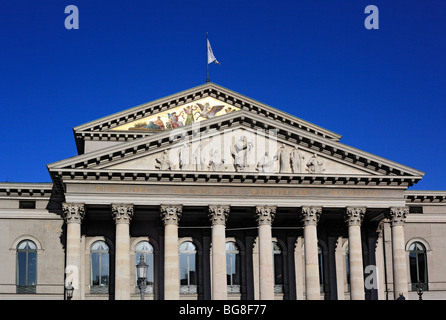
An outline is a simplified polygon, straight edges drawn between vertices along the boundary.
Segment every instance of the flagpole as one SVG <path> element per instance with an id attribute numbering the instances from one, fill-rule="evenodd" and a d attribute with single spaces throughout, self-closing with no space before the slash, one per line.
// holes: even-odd
<path id="1" fill-rule="evenodd" d="M 208 54 L 208 32 L 206 32 L 206 61 L 207 75 L 206 82 L 209 82 L 209 71 Z"/>

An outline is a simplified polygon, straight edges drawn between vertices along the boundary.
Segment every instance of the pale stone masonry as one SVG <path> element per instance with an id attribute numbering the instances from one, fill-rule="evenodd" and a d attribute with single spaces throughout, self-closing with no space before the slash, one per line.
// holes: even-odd
<path id="1" fill-rule="evenodd" d="M 230 211 L 230 206 L 212 205 L 209 208 L 209 216 L 212 226 L 212 254 L 211 258 L 212 262 L 212 294 L 211 298 L 214 300 L 227 300 L 226 267 L 226 242 L 225 227 Z"/>
<path id="2" fill-rule="evenodd" d="M 364 282 L 363 265 L 362 250 L 361 229 L 360 229 L 366 210 L 365 208 L 354 208 L 348 207 L 346 210 L 346 219 L 348 227 L 349 258 L 350 270 L 350 281 L 351 291 L 350 295 L 352 300 L 364 300 Z"/>
<path id="3" fill-rule="evenodd" d="M 148 300 L 240 300 L 251 299 L 324 300 L 353 300 L 418 299 L 417 286 L 421 288 L 424 299 L 446 299 L 446 235 L 446 191 L 418 191 L 411 189 L 425 176 L 423 172 L 343 144 L 340 135 L 215 84 L 205 84 L 73 128 L 78 155 L 46 165 L 52 183 L 0 183 L 0 299 L 65 299 L 65 285 L 73 285 L 73 300 L 132 300 L 141 299 L 136 277 L 137 257 L 143 254 L 148 265 L 147 287 L 144 297 Z"/>
<path id="4" fill-rule="evenodd" d="M 318 249 L 317 225 L 322 211 L 322 207 L 302 207 L 302 215 L 301 217 L 304 228 L 305 266 L 306 300 L 320 300 L 320 281 L 319 272 Z"/>

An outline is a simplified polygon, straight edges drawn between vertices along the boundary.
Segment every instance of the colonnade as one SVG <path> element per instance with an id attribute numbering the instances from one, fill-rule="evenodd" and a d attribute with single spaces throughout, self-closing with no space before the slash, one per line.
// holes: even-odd
<path id="1" fill-rule="evenodd" d="M 130 299 L 130 276 L 131 272 L 130 253 L 130 225 L 135 207 L 131 204 L 111 204 L 111 212 L 116 226 L 115 260 L 115 299 L 126 300 Z M 178 240 L 178 225 L 182 215 L 182 205 L 160 205 L 160 217 L 164 225 L 164 300 L 176 300 L 180 299 Z M 212 228 L 212 253 L 211 258 L 212 276 L 211 297 L 215 300 L 227 300 L 226 259 L 226 223 L 230 215 L 230 206 L 224 205 L 209 205 L 209 217 Z M 256 206 L 255 212 L 258 229 L 259 253 L 259 299 L 264 300 L 274 300 L 274 271 L 272 251 L 272 226 L 276 213 L 276 206 Z M 322 211 L 322 207 L 310 206 L 303 206 L 299 211 L 303 228 L 305 260 L 305 291 L 307 300 L 320 300 L 320 284 L 319 277 L 317 227 Z M 366 211 L 366 207 L 346 207 L 344 216 L 348 229 L 351 300 L 361 300 L 365 299 L 364 288 L 364 278 L 362 254 L 361 226 Z M 386 218 L 390 220 L 392 228 L 392 252 L 395 299 L 401 294 L 408 298 L 407 269 L 405 255 L 404 222 L 409 209 L 404 208 L 390 208 L 386 213 Z M 63 203 L 64 218 L 67 226 L 66 265 L 71 266 L 73 270 L 80 270 L 81 266 L 81 225 L 85 212 L 85 205 L 81 203 Z M 80 299 L 80 290 L 74 290 L 73 299 Z"/>

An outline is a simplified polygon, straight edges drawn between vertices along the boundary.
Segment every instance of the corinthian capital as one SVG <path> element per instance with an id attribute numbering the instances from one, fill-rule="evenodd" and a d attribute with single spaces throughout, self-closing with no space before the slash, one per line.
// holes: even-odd
<path id="1" fill-rule="evenodd" d="M 62 205 L 62 209 L 64 217 L 66 223 L 78 223 L 80 224 L 85 214 L 85 205 L 82 203 L 63 203 Z"/>
<path id="2" fill-rule="evenodd" d="M 389 212 L 388 212 L 384 215 L 391 221 L 392 225 L 393 226 L 400 225 L 404 225 L 405 220 L 409 210 L 407 207 L 392 207 Z"/>
<path id="3" fill-rule="evenodd" d="M 229 214 L 230 209 L 230 205 L 210 205 L 209 208 L 209 217 L 212 224 L 213 225 L 225 225 Z"/>
<path id="4" fill-rule="evenodd" d="M 262 225 L 272 225 L 273 222 L 275 217 L 276 211 L 276 207 L 274 206 L 256 206 L 256 219 L 259 226 Z"/>
<path id="5" fill-rule="evenodd" d="M 111 205 L 112 215 L 114 220 L 116 224 L 121 223 L 130 223 L 131 220 L 133 216 L 134 211 L 133 204 L 113 204 Z"/>
<path id="6" fill-rule="evenodd" d="M 348 226 L 361 226 L 364 216 L 366 212 L 366 208 L 364 207 L 347 207 L 345 213 L 345 220 Z"/>
<path id="7" fill-rule="evenodd" d="M 177 225 L 179 220 L 180 220 L 182 213 L 182 205 L 162 205 L 160 206 L 161 218 L 162 220 L 165 225 L 168 224 L 173 224 Z"/>
<path id="8" fill-rule="evenodd" d="M 301 220 L 303 225 L 306 226 L 313 225 L 317 225 L 318 222 L 320 218 L 320 216 L 322 212 L 322 207 L 302 207 Z"/>

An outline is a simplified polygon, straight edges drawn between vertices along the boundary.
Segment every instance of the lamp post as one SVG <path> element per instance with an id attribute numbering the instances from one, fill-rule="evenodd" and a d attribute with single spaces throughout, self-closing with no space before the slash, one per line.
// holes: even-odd
<path id="1" fill-rule="evenodd" d="M 419 300 L 423 300 L 422 297 L 423 292 L 421 283 L 419 281 L 416 286 L 417 290 L 417 294 L 419 295 Z"/>
<path id="2" fill-rule="evenodd" d="M 143 254 L 140 255 L 140 260 L 136 266 L 137 270 L 137 280 L 138 288 L 140 289 L 141 299 L 142 300 L 144 300 L 144 295 L 147 283 L 147 275 L 148 265 L 145 263 Z"/>
<path id="3" fill-rule="evenodd" d="M 73 287 L 71 282 L 69 282 L 65 288 L 66 292 L 66 298 L 67 300 L 71 300 L 73 296 L 74 288 L 75 287 Z"/>

